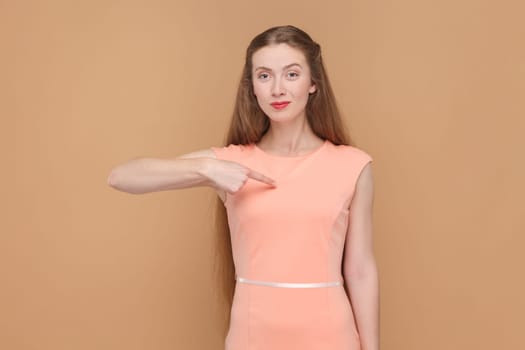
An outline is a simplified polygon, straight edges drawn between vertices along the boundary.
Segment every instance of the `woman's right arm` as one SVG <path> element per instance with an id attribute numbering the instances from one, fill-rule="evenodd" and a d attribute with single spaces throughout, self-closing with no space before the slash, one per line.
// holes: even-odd
<path id="1" fill-rule="evenodd" d="M 208 170 L 216 159 L 214 152 L 210 149 L 202 150 L 184 154 L 175 158 L 166 159 L 152 158 L 136 158 L 114 167 L 111 171 L 107 181 L 109 186 L 121 191 L 136 194 L 200 186 L 212 186 L 212 183 L 206 175 Z"/>

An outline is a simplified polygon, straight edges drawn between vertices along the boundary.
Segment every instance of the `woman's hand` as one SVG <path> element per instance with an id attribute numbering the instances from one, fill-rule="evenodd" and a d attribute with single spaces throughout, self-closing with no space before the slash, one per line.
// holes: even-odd
<path id="1" fill-rule="evenodd" d="M 246 182 L 250 178 L 275 187 L 275 180 L 272 179 L 256 171 L 236 162 L 218 159 L 213 159 L 208 163 L 209 165 L 205 171 L 205 174 L 209 180 L 210 186 L 224 191 L 230 194 L 236 193 Z"/>

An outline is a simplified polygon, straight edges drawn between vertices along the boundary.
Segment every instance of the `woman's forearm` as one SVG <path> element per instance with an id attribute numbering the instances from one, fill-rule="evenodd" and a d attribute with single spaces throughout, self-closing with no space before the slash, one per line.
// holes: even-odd
<path id="1" fill-rule="evenodd" d="M 121 191 L 135 194 L 184 188 L 199 186 L 206 186 L 210 185 L 209 181 L 205 174 L 210 161 L 214 158 L 199 157 L 201 158 L 168 159 L 148 158 L 140 158 L 131 160 L 112 169 L 107 181 L 110 186 Z"/>
<path id="2" fill-rule="evenodd" d="M 354 276 L 348 276 L 347 280 L 348 292 L 349 292 L 361 342 L 361 350 L 379 350 L 379 281 L 377 268 L 375 262 L 370 262 L 366 268 L 364 268 L 362 274 Z"/>

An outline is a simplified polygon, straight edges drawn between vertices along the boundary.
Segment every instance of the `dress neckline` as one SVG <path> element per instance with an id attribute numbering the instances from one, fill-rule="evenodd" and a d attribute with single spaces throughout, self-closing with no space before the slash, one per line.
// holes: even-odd
<path id="1" fill-rule="evenodd" d="M 325 139 L 322 145 L 306 154 L 294 156 L 288 156 L 274 155 L 267 152 L 261 149 L 254 143 L 252 143 L 252 147 L 259 153 L 262 154 L 267 157 L 274 159 L 292 160 L 303 159 L 307 158 L 316 154 L 320 152 L 321 150 L 325 148 L 329 141 Z"/>

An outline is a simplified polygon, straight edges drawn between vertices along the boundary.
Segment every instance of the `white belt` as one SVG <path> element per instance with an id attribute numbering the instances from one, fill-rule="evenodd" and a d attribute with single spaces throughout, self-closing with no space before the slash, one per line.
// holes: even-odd
<path id="1" fill-rule="evenodd" d="M 246 283 L 260 285 L 277 287 L 296 288 L 310 288 L 323 287 L 338 286 L 342 285 L 342 281 L 329 282 L 309 283 L 295 283 L 277 282 L 261 281 L 251 280 L 240 277 L 236 277 L 236 281 L 243 283 Z"/>

